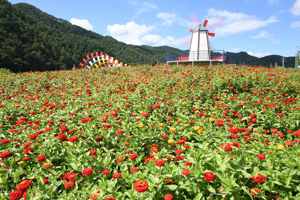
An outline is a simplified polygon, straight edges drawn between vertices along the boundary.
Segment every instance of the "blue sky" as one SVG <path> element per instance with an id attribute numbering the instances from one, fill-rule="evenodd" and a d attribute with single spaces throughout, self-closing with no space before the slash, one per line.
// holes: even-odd
<path id="1" fill-rule="evenodd" d="M 53 16 L 67 20 L 73 24 L 78 25 L 102 35 L 109 35 L 118 40 L 129 44 L 157 46 L 166 45 L 182 49 L 188 49 L 189 46 L 184 46 L 182 43 L 192 36 L 188 30 L 195 27 L 194 23 L 189 17 L 191 13 L 195 12 L 201 24 L 206 19 L 208 19 L 208 26 L 220 18 L 224 19 L 222 24 L 210 31 L 215 32 L 216 36 L 210 40 L 215 50 L 222 50 L 236 52 L 245 51 L 252 55 L 259 57 L 272 54 L 287 56 L 294 56 L 300 45 L 300 0 L 196 0 L 108 0 L 91 0 L 87 1 L 79 0 L 53 0 L 49 1 L 45 0 L 8 0 L 13 4 L 21 2 L 28 3 Z"/>

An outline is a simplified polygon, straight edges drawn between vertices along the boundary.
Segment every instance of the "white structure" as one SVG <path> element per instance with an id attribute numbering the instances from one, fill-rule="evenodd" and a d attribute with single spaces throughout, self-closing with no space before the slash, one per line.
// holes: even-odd
<path id="1" fill-rule="evenodd" d="M 201 25 L 198 25 L 195 30 L 192 31 L 192 35 L 191 40 L 189 54 L 189 61 L 209 61 L 210 59 L 210 55 L 209 51 L 210 51 L 208 34 L 209 34 L 208 30 L 201 30 Z"/>

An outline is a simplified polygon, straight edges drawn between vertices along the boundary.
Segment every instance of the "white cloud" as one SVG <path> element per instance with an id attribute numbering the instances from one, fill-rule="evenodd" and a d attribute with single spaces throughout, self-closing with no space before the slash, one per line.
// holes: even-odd
<path id="1" fill-rule="evenodd" d="M 262 20 L 252 15 L 248 15 L 244 13 L 237 13 L 231 12 L 224 10 L 209 9 L 207 19 L 210 21 L 207 23 L 213 23 L 213 21 L 219 18 L 223 18 L 224 22 L 222 26 L 216 28 L 213 32 L 215 32 L 219 36 L 226 36 L 240 33 L 258 29 L 266 26 L 272 23 L 277 22 L 276 17 L 277 16 L 272 16 L 265 20 Z"/>
<path id="2" fill-rule="evenodd" d="M 140 14 L 144 12 L 152 12 L 150 11 L 157 8 L 157 6 L 156 5 L 145 1 L 146 2 L 140 3 L 139 0 L 129 0 L 130 3 L 134 6 L 137 11 L 137 14 Z"/>
<path id="3" fill-rule="evenodd" d="M 180 45 L 186 38 L 187 37 L 183 38 L 177 39 L 170 36 L 165 37 L 159 36 L 161 35 L 150 34 L 151 31 L 155 29 L 155 26 L 149 26 L 136 24 L 134 21 L 130 21 L 132 22 L 129 22 L 124 25 L 116 24 L 107 26 L 107 30 L 112 37 L 120 41 L 124 42 L 128 44 L 141 45 L 149 45 L 153 46 L 170 45 Z"/>
<path id="4" fill-rule="evenodd" d="M 290 7 L 290 11 L 292 14 L 297 16 L 300 15 L 300 0 L 296 0 L 296 1 L 292 7 L 291 9 Z"/>
<path id="5" fill-rule="evenodd" d="M 140 40 L 141 37 L 147 34 L 147 33 L 155 28 L 155 26 L 149 26 L 136 24 L 134 21 L 133 21 L 126 23 L 126 25 L 122 25 L 118 24 L 110 25 L 107 26 L 107 31 L 109 31 L 110 35 L 116 39 L 118 40 L 129 44 L 140 45 L 142 44 Z"/>
<path id="6" fill-rule="evenodd" d="M 250 36 L 250 38 L 255 39 L 260 39 L 262 38 L 267 39 L 271 41 L 272 41 L 273 44 L 279 43 L 280 41 L 273 38 L 271 34 L 269 32 L 265 31 L 261 31 L 258 35 L 254 36 Z"/>
<path id="7" fill-rule="evenodd" d="M 262 53 L 253 53 L 250 51 L 246 53 L 249 55 L 254 56 L 260 58 L 265 56 L 272 55 L 269 53 L 264 54 Z"/>
<path id="8" fill-rule="evenodd" d="M 185 38 L 176 39 L 176 38 L 170 36 L 164 37 L 164 38 L 158 35 L 154 35 L 148 34 L 141 38 L 141 43 L 144 44 L 154 46 L 170 45 L 174 45 L 176 46 L 181 45 Z"/>
<path id="9" fill-rule="evenodd" d="M 293 21 L 291 24 L 291 28 L 296 28 L 300 27 L 300 21 Z"/>
<path id="10" fill-rule="evenodd" d="M 93 27 L 89 22 L 87 19 L 81 19 L 71 18 L 70 21 L 71 24 L 76 25 L 88 30 L 92 30 L 93 28 Z"/>
<path id="11" fill-rule="evenodd" d="M 172 25 L 173 23 L 177 23 L 184 26 L 190 27 L 194 27 L 194 23 L 191 21 L 186 20 L 178 16 L 177 14 L 173 13 L 163 12 L 159 12 L 156 16 L 161 19 L 163 20 L 162 25 Z"/>

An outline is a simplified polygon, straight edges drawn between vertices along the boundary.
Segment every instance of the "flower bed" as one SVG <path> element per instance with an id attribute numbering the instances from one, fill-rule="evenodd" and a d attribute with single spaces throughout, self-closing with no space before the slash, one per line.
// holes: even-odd
<path id="1" fill-rule="evenodd" d="M 166 199 L 256 199 L 289 199 L 300 198 L 299 180 L 300 154 L 299 142 L 300 130 L 299 71 L 291 69 L 240 66 L 236 67 L 230 66 L 196 67 L 137 66 L 135 67 L 11 74 L 0 74 L 1 91 L 0 96 L 0 136 L 1 142 L 0 159 L 0 199 Z"/>

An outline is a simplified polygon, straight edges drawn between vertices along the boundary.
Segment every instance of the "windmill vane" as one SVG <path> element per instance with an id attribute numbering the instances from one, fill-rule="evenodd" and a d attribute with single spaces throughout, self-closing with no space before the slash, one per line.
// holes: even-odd
<path id="1" fill-rule="evenodd" d="M 219 18 L 219 19 L 215 21 L 215 22 L 206 29 L 209 30 L 215 28 L 215 27 L 220 25 L 224 23 L 223 19 L 221 18 Z"/>
<path id="2" fill-rule="evenodd" d="M 190 17 L 196 26 L 198 26 L 200 23 L 197 17 L 195 12 L 191 14 Z"/>

